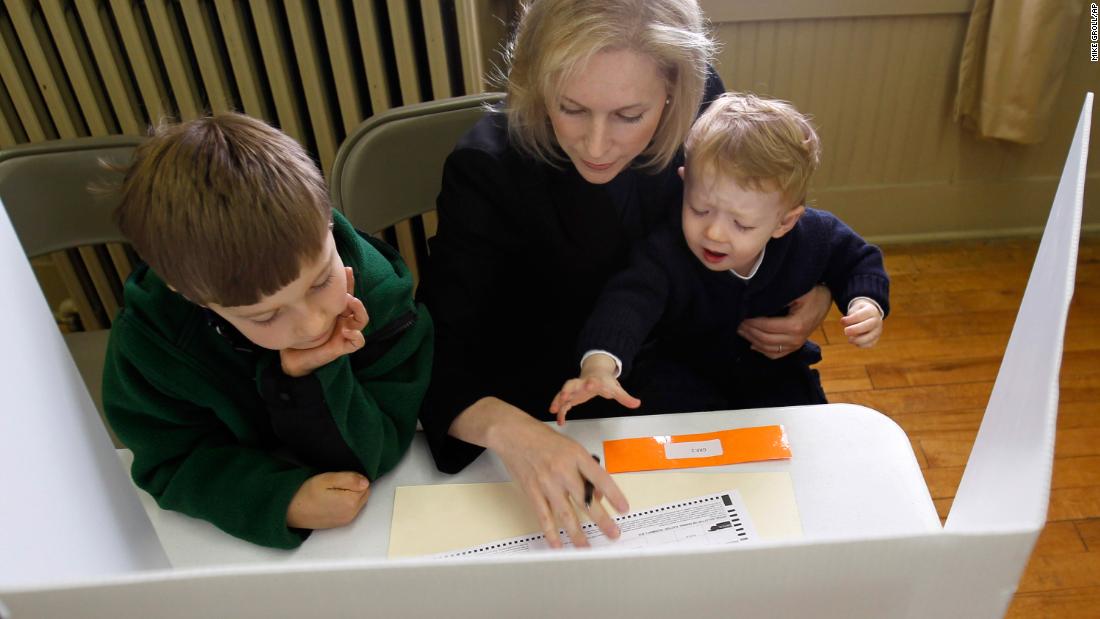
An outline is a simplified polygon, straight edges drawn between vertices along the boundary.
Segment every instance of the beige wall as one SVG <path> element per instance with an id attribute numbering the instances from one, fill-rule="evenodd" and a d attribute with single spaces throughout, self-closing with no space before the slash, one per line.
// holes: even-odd
<path id="1" fill-rule="evenodd" d="M 102 3 L 66 0 L 46 3 L 6 2 L 0 16 L 0 148 L 30 141 L 108 133 L 137 133 L 165 112 L 189 118 L 204 109 L 231 107 L 271 119 L 313 150 L 327 170 L 343 135 L 363 118 L 393 105 L 482 89 L 478 75 L 499 61 L 496 48 L 518 0 L 341 1 L 240 3 L 218 0 L 179 4 L 166 0 Z M 819 206 L 833 210 L 870 237 L 936 238 L 1034 231 L 1043 223 L 1085 89 L 1100 90 L 1100 64 L 1088 62 L 1087 18 L 1082 18 L 1067 79 L 1061 89 L 1057 122 L 1045 144 L 1026 146 L 978 141 L 951 120 L 959 54 L 973 0 L 700 0 L 723 47 L 717 66 L 729 88 L 786 98 L 814 116 L 822 134 L 826 157 L 814 193 Z M 1085 223 L 1100 229 L 1100 191 L 1086 193 Z M 1091 146 L 1090 183 L 1096 186 L 1100 168 L 1100 138 Z"/>
<path id="2" fill-rule="evenodd" d="M 947 238 L 1035 232 L 1044 224 L 1086 90 L 1100 91 L 1100 64 L 1089 62 L 1087 8 L 1076 34 L 1069 72 L 1060 92 L 1056 119 L 1044 143 L 1028 146 L 979 140 L 951 120 L 960 53 L 968 22 L 971 0 L 896 0 L 890 3 L 868 0 L 813 0 L 755 1 L 701 0 L 722 47 L 717 68 L 728 88 L 787 99 L 814 117 L 824 144 L 824 160 L 812 193 L 819 206 L 837 213 L 864 235 L 878 240 Z M 1092 139 L 1084 216 L 1087 228 L 1100 229 L 1100 138 Z"/>

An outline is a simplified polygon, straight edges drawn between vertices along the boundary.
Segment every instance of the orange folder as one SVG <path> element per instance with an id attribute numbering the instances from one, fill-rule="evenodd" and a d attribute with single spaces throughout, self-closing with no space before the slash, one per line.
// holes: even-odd
<path id="1" fill-rule="evenodd" d="M 688 468 L 734 464 L 746 462 L 791 458 L 791 453 L 784 428 L 780 424 L 687 435 L 642 437 L 604 441 L 605 466 L 609 473 Z"/>

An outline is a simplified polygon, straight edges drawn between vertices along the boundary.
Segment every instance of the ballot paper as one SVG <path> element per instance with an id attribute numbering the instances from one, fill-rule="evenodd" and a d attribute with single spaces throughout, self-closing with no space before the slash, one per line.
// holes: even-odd
<path id="1" fill-rule="evenodd" d="M 624 549 L 635 549 L 659 546 L 728 545 L 752 541 L 758 538 L 739 492 L 735 489 L 655 506 L 614 517 L 622 534 L 616 541 L 606 537 L 594 523 L 588 522 L 580 527 L 592 548 L 609 547 Z M 543 533 L 532 533 L 499 540 L 460 550 L 436 554 L 436 558 L 465 557 L 521 553 L 551 548 Z M 564 530 L 559 530 L 558 534 L 564 548 L 573 547 L 573 543 Z"/>
<path id="2" fill-rule="evenodd" d="M 388 552 L 388 558 L 433 556 L 479 546 L 494 540 L 508 539 L 539 530 L 538 518 L 524 492 L 515 482 L 491 482 L 399 486 L 395 491 Z M 627 473 L 611 475 L 634 511 L 643 511 L 674 502 L 680 502 L 737 488 L 747 512 L 752 517 L 756 534 L 761 541 L 796 539 L 803 535 L 790 474 L 786 471 L 755 472 L 665 471 L 654 473 Z"/>

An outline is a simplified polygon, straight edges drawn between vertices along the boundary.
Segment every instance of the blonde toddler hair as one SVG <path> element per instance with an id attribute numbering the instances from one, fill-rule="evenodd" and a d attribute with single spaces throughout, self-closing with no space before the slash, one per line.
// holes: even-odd
<path id="1" fill-rule="evenodd" d="M 786 101 L 762 98 L 751 94 L 725 93 L 713 102 L 694 124 L 685 143 L 686 168 L 689 175 L 694 170 L 709 171 L 732 176 L 743 186 L 759 191 L 766 190 L 766 184 L 774 183 L 792 203 L 792 207 L 805 204 L 810 179 L 820 163 L 821 145 L 817 134 L 807 118 Z"/>

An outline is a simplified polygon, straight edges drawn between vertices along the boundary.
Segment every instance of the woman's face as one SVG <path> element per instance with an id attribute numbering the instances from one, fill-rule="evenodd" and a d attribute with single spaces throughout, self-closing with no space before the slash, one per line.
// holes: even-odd
<path id="1" fill-rule="evenodd" d="M 569 80 L 565 82 L 560 92 L 547 97 L 546 105 L 556 139 L 582 177 L 590 183 L 602 184 L 611 180 L 648 146 L 654 135 L 668 96 L 664 80 L 656 63 L 648 56 L 627 49 L 599 52 Z"/>

